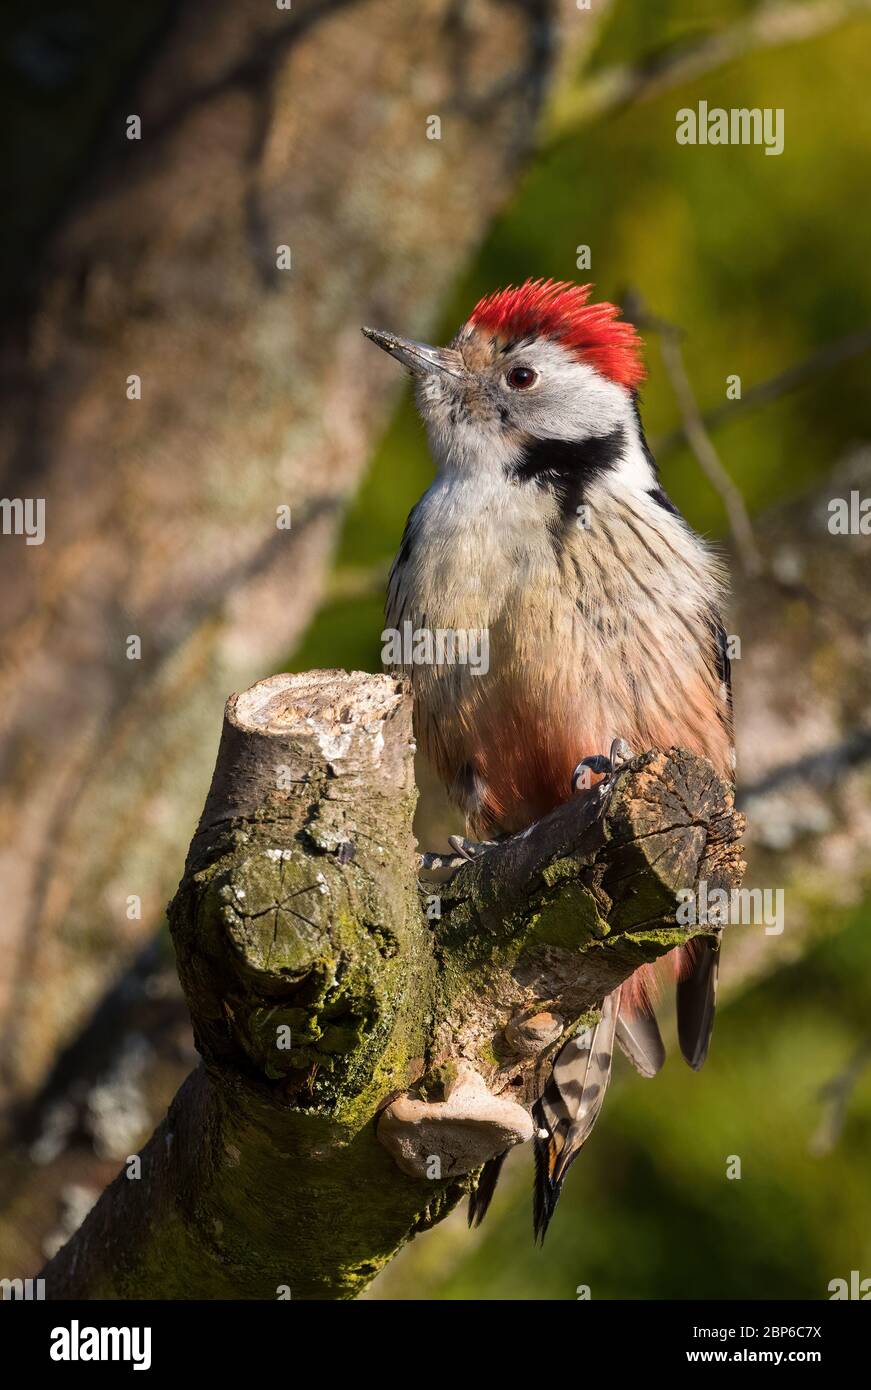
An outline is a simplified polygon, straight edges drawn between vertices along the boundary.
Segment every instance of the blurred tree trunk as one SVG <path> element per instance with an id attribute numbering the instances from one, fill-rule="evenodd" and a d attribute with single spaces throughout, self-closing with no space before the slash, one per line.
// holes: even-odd
<path id="1" fill-rule="evenodd" d="M 846 457 L 812 493 L 771 510 L 757 525 L 757 538 L 774 575 L 737 580 L 730 626 L 742 645 L 733 666 L 738 764 L 739 803 L 748 815 L 748 885 L 785 890 L 785 928 L 782 936 L 767 936 L 757 931 L 732 932 L 724 982 L 746 985 L 797 958 L 825 933 L 842 930 L 844 911 L 862 901 L 871 887 L 871 602 L 866 536 L 834 534 L 829 528 L 831 499 L 871 493 L 871 449 L 865 447 Z"/>
<path id="2" fill-rule="evenodd" d="M 419 0 L 307 0 L 288 12 L 262 0 L 177 4 L 138 78 L 120 93 L 102 150 L 51 237 L 33 301 L 2 344 L 3 496 L 45 499 L 45 544 L 4 535 L 0 557 L 3 594 L 0 745 L 4 920 L 0 926 L 0 1052 L 7 1095 L 33 1087 L 119 967 L 159 920 L 207 783 L 225 694 L 279 664 L 299 637 L 317 604 L 341 517 L 397 391 L 394 371 L 360 337 L 364 321 L 425 334 L 448 287 L 506 196 L 533 135 L 537 113 L 560 64 L 588 45 L 604 6 L 588 16 L 568 0 Z M 129 116 L 141 119 L 141 139 L 127 139 Z M 276 526 L 281 507 L 291 508 L 291 530 Z M 279 268 L 280 247 L 289 247 L 290 269 Z"/>

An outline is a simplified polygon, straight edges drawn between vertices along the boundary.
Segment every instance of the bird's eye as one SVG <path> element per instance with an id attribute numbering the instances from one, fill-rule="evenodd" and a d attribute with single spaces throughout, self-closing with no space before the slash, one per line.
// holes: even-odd
<path id="1" fill-rule="evenodd" d="M 537 373 L 531 368 L 523 366 L 515 366 L 509 370 L 506 376 L 506 381 L 509 387 L 514 390 L 525 390 L 532 386 L 537 378 Z"/>

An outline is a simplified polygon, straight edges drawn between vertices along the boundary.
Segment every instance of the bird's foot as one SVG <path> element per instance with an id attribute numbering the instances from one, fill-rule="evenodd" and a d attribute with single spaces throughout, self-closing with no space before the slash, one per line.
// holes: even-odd
<path id="1" fill-rule="evenodd" d="M 489 849 L 495 847 L 498 841 L 494 839 L 478 842 L 459 835 L 450 835 L 447 840 L 454 852 L 467 860 L 472 860 Z"/>
<path id="2" fill-rule="evenodd" d="M 448 842 L 454 852 L 452 855 L 439 853 L 424 853 L 419 856 L 419 870 L 426 872 L 446 870 L 454 871 L 496 845 L 499 841 L 493 840 L 477 842 L 458 835 L 448 836 Z"/>
<path id="3" fill-rule="evenodd" d="M 633 755 L 632 751 L 627 741 L 621 738 L 616 738 L 612 742 L 609 754 L 609 760 L 611 763 L 613 773 L 617 773 L 632 759 Z"/>
<path id="4" fill-rule="evenodd" d="M 606 781 L 612 780 L 632 758 L 632 752 L 627 742 L 621 738 L 616 738 L 612 741 L 608 757 L 601 754 L 590 756 L 581 760 L 573 772 L 571 785 L 574 794 L 589 790 L 593 785 L 593 778 L 600 778 Z"/>

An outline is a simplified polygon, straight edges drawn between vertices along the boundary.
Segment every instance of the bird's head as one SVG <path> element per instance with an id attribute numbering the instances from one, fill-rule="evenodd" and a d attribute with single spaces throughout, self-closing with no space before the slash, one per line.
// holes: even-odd
<path id="1" fill-rule="evenodd" d="M 612 440 L 612 466 L 643 467 L 643 454 L 638 436 L 635 392 L 644 375 L 639 337 L 611 303 L 588 303 L 591 286 L 537 280 L 493 293 L 480 301 L 447 348 L 435 348 L 367 327 L 362 332 L 411 370 L 416 382 L 417 400 L 438 466 L 448 471 L 470 472 L 512 469 L 553 441 L 557 451 L 599 440 Z"/>

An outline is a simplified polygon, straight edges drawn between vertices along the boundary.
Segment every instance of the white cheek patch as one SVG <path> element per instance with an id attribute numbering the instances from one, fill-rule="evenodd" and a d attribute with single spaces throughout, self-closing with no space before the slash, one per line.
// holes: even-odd
<path id="1" fill-rule="evenodd" d="M 637 427 L 634 423 L 631 432 L 627 431 L 627 442 L 623 456 L 610 475 L 615 484 L 632 492 L 647 492 L 658 486 L 658 480 L 652 466 L 646 456 L 639 437 Z"/>

